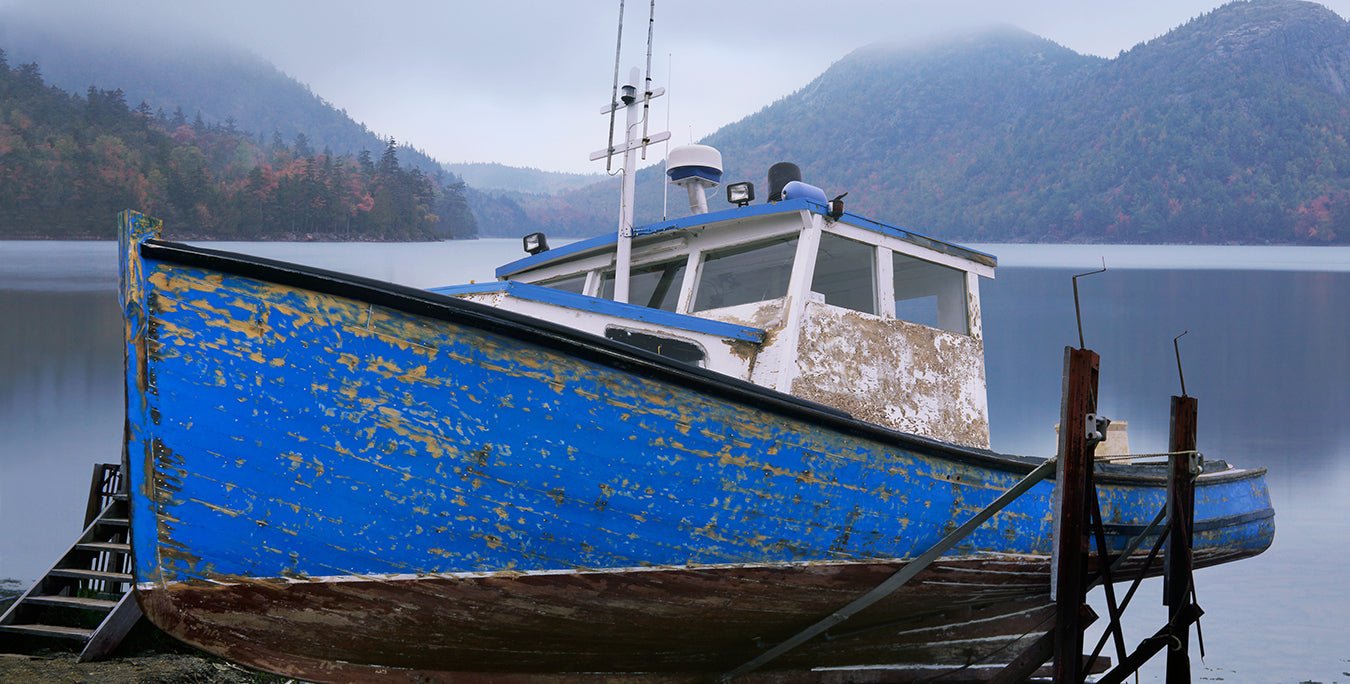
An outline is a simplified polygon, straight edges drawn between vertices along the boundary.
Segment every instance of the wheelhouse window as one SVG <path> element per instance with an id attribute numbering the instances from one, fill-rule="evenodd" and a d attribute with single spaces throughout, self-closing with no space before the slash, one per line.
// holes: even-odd
<path id="1" fill-rule="evenodd" d="M 798 237 L 794 235 L 755 244 L 708 252 L 704 257 L 693 309 L 700 311 L 780 298 L 787 294 Z"/>
<path id="2" fill-rule="evenodd" d="M 542 286 L 563 291 L 579 294 L 583 294 L 586 281 L 586 273 L 577 275 L 567 276 L 538 283 Z"/>
<path id="3" fill-rule="evenodd" d="M 701 367 L 705 366 L 706 356 L 702 348 L 692 342 L 610 326 L 605 328 L 605 337 L 667 357 L 680 362 Z"/>
<path id="4" fill-rule="evenodd" d="M 629 302 L 651 308 L 672 311 L 676 309 L 687 260 L 683 259 L 659 264 L 632 268 L 630 272 Z M 612 299 L 614 294 L 615 275 L 613 271 L 607 271 L 602 274 L 600 298 Z"/>
<path id="5" fill-rule="evenodd" d="M 811 290 L 824 295 L 827 304 L 871 314 L 876 314 L 875 274 L 875 247 L 867 244 L 828 233 L 822 233 L 817 256 Z"/>
<path id="6" fill-rule="evenodd" d="M 893 253 L 893 278 L 896 318 L 961 334 L 968 334 L 968 323 L 966 309 L 966 280 L 964 271 L 943 266 L 898 253 Z"/>

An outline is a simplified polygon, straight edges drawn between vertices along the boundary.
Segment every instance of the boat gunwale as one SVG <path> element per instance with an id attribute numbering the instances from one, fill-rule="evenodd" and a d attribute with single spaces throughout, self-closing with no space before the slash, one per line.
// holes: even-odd
<path id="1" fill-rule="evenodd" d="M 1028 473 L 1045 460 L 1038 457 L 1007 454 L 945 442 L 880 426 L 836 409 L 709 370 L 685 364 L 613 340 L 521 314 L 417 288 L 316 267 L 152 238 L 139 242 L 139 257 L 190 267 L 209 269 L 232 275 L 348 298 L 419 316 L 469 326 L 540 346 L 627 372 L 635 372 L 688 389 L 747 404 L 789 418 L 815 423 L 842 433 L 905 449 L 946 457 L 965 464 L 1019 474 Z M 1097 480 L 1102 483 L 1159 485 L 1167 480 L 1164 474 L 1098 472 Z M 1216 473 L 1202 473 L 1197 484 L 1210 484 L 1262 477 L 1266 468 L 1232 468 Z"/>

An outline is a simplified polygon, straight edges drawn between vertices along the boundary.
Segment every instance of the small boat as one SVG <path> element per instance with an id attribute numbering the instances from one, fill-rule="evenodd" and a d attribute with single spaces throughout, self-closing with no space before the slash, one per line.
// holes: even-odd
<path id="1" fill-rule="evenodd" d="M 1046 461 L 990 452 L 978 281 L 994 276 L 995 257 L 850 213 L 784 165 L 771 172 L 770 201 L 754 204 L 752 188 L 733 183 L 728 208 L 707 213 L 703 191 L 720 181 L 720 154 L 694 145 L 671 152 L 670 176 L 690 193 L 694 214 L 549 249 L 542 234 L 526 238 L 528 256 L 497 269 L 497 282 L 426 290 L 162 240 L 158 221 L 131 211 L 121 217 L 121 301 L 126 319 L 127 458 L 137 596 L 146 615 L 164 631 L 188 644 L 262 670 L 315 681 L 419 681 L 468 677 L 514 681 L 557 681 L 585 675 L 690 680 L 733 671 L 895 575 Z M 825 633 L 768 662 L 763 670 L 796 673 L 860 667 L 968 668 L 1008 658 L 1041 632 L 1055 609 L 1050 599 L 1054 484 L 1041 480 L 896 590 Z M 1200 567 L 1257 555 L 1273 541 L 1273 515 L 1262 469 L 1238 469 L 1211 458 L 1195 486 L 1194 559 Z M 1108 547 L 1117 553 L 1143 538 L 1168 495 L 1165 467 L 1100 463 L 1096 473 Z"/>

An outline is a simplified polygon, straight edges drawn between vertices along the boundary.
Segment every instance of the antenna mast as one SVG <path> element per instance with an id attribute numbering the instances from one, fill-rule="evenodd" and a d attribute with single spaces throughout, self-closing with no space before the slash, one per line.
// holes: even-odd
<path id="1" fill-rule="evenodd" d="M 611 116 L 609 147 L 589 155 L 592 161 L 605 158 L 610 169 L 615 153 L 623 153 L 622 187 L 615 268 L 614 300 L 624 303 L 628 301 L 634 214 L 635 178 L 639 149 L 644 159 L 647 145 L 666 140 L 670 137 L 668 132 L 647 135 L 646 123 L 650 100 L 663 95 L 664 89 L 651 87 L 650 67 L 652 24 L 654 20 L 654 0 L 651 5 L 652 15 L 649 19 L 648 72 L 642 97 L 637 93 L 639 72 L 635 66 L 630 72 L 629 82 L 620 88 L 617 84 L 618 60 L 616 55 L 616 78 L 611 103 L 602 108 L 601 113 Z M 616 148 L 613 139 L 614 120 L 620 107 L 626 110 L 625 142 Z M 623 0 L 620 1 L 620 42 L 622 33 Z M 616 52 L 621 52 L 621 44 Z"/>
<path id="2" fill-rule="evenodd" d="M 614 75 L 611 99 L 612 104 L 617 103 L 621 57 L 622 36 L 624 7 L 624 0 L 620 0 L 618 26 L 616 42 L 616 54 Z M 617 105 L 615 104 L 610 111 L 610 117 L 608 141 L 608 149 L 609 153 L 606 158 L 607 164 L 607 173 L 612 170 L 613 139 Z"/>

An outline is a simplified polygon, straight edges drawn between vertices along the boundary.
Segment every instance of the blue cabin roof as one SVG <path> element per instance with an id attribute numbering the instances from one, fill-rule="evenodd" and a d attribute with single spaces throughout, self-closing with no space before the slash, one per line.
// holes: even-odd
<path id="1" fill-rule="evenodd" d="M 805 211 L 827 216 L 827 205 L 805 198 L 742 207 L 735 207 L 705 214 L 697 214 L 633 228 L 635 238 L 667 232 L 703 226 L 722 221 Z M 853 226 L 900 239 L 932 250 L 992 267 L 997 267 L 997 258 L 989 254 L 927 236 L 851 213 L 846 212 L 838 219 Z M 613 232 L 586 239 L 508 263 L 495 269 L 496 278 L 506 278 L 530 270 L 589 252 L 611 248 L 617 244 L 617 234 Z"/>
<path id="2" fill-rule="evenodd" d="M 516 281 L 509 281 L 430 288 L 431 292 L 451 296 L 500 292 L 521 299 L 659 325 L 669 328 L 714 335 L 724 338 L 756 343 L 764 342 L 765 330 L 749 326 L 740 325 L 684 314 L 599 298 Z"/>

